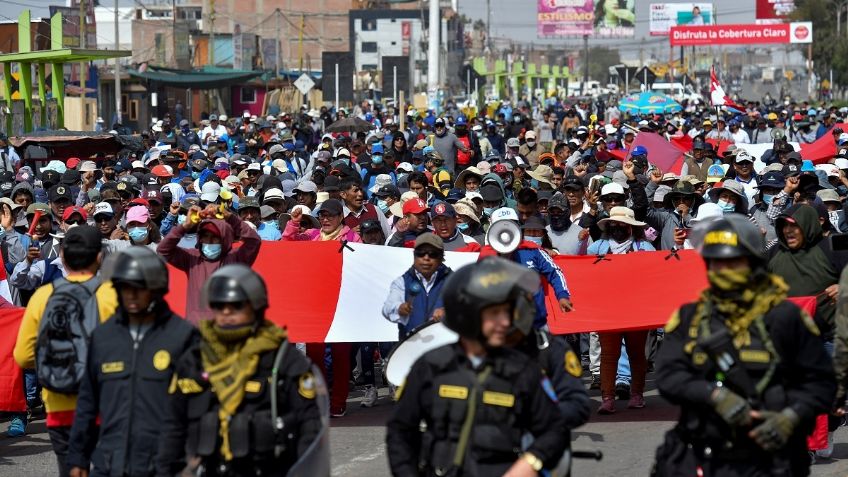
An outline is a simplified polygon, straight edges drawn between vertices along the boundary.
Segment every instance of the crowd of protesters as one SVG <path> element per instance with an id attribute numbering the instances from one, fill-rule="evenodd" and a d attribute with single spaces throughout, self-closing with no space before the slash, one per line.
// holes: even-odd
<path id="1" fill-rule="evenodd" d="M 768 269 L 786 280 L 790 296 L 816 296 L 815 322 L 835 358 L 838 376 L 848 375 L 848 314 L 838 306 L 844 242 L 835 238 L 848 231 L 845 208 L 848 194 L 848 134 L 833 126 L 848 115 L 848 109 L 817 109 L 806 103 L 789 103 L 776 108 L 748 102 L 748 111 L 734 114 L 691 108 L 676 114 L 636 116 L 584 102 L 551 100 L 506 102 L 487 112 L 461 111 L 451 103 L 441 112 L 386 108 L 365 101 L 348 111 L 314 110 L 268 117 L 208 115 L 198 124 L 166 117 L 141 134 L 144 150 L 36 163 L 24 160 L 0 137 L 0 242 L 13 305 L 27 308 L 14 356 L 24 370 L 29 414 L 13 415 L 7 434 L 24 436 L 27 422 L 45 406 L 50 437 L 63 469 L 88 463 L 68 441 L 74 425 L 75 395 L 46 391 L 39 396 L 35 359 L 39 320 L 57 283 L 86 281 L 111 257 L 142 246 L 188 276 L 187 308 L 173 311 L 200 327 L 217 313 L 197 292 L 225 265 L 252 265 L 264 241 L 343 241 L 415 249 L 409 271 L 393 282 L 381 314 L 398 326 L 400 340 L 426 321 L 442 319 L 441 287 L 451 271 L 445 264 L 445 252 L 487 252 L 486 232 L 493 223 L 512 220 L 521 230 L 520 263 L 532 261 L 554 288 L 563 312 L 572 309 L 565 276 L 550 257 L 557 255 L 603 255 L 692 248 L 692 226 L 730 214 L 743 215 L 756 225 L 769 245 Z M 645 380 L 662 337 L 662 330 L 588 334 L 576 341 L 593 389 L 601 389 L 601 414 L 616 413 L 616 399 L 626 399 L 628 409 L 643 409 Z M 331 377 L 330 414 L 344 417 L 351 386 L 364 386 L 363 407 L 378 404 L 375 361 L 386 358 L 392 343 L 307 343 L 305 354 Z M 637 135 L 655 133 L 669 140 L 684 137 L 693 139 L 680 175 L 655 167 L 651 150 L 634 144 Z M 806 142 L 832 137 L 837 154 L 815 165 L 788 142 Z M 100 320 L 107 320 L 120 308 L 115 290 L 106 282 L 94 291 Z M 331 124 L 351 115 L 372 123 L 370 131 L 326 133 Z M 760 173 L 754 170 L 755 159 L 740 144 L 769 143 Z M 544 296 L 540 297 L 535 327 L 545 328 Z M 842 408 L 845 393 L 842 386 L 835 408 Z"/>

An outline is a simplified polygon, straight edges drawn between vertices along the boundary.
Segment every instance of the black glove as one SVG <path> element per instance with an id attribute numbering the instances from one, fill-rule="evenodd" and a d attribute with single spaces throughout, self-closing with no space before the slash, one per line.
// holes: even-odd
<path id="1" fill-rule="evenodd" d="M 726 423 L 732 427 L 741 427 L 749 425 L 751 421 L 750 413 L 751 409 L 748 403 L 745 399 L 724 387 L 718 387 L 713 392 L 711 396 L 712 404 L 713 408 L 722 418 Z"/>
<path id="2" fill-rule="evenodd" d="M 781 412 L 767 411 L 761 411 L 760 414 L 764 420 L 763 422 L 752 430 L 749 435 L 760 447 L 767 451 L 775 451 L 780 449 L 785 446 L 795 429 L 800 420 L 800 418 L 794 410 L 790 408 L 785 408 Z"/>

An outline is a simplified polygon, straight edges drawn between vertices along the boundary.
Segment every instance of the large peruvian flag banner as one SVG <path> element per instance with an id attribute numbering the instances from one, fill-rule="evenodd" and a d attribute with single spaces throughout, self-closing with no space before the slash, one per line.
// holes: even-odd
<path id="1" fill-rule="evenodd" d="M 398 326 L 382 317 L 382 307 L 388 295 L 391 282 L 413 266 L 413 251 L 409 249 L 351 243 L 342 248 L 339 242 L 327 242 L 263 242 L 259 256 L 253 267 L 267 282 L 270 306 L 267 317 L 274 322 L 287 328 L 292 340 L 298 342 L 397 342 Z M 683 304 L 695 300 L 707 284 L 703 260 L 693 251 L 682 251 L 673 257 L 666 251 L 599 257 L 591 256 L 558 256 L 553 258 L 564 272 L 576 310 L 569 313 L 561 312 L 552 291 L 548 288 L 548 319 L 552 331 L 557 334 L 580 332 L 654 328 L 663 326 L 674 310 Z M 201 290 L 188 290 L 184 272 L 171 268 L 171 291 L 167 298 L 177 314 L 185 313 L 185 293 L 199 293 Z M 446 264 L 453 269 L 477 261 L 478 253 L 447 252 Z"/>
<path id="2" fill-rule="evenodd" d="M 671 26 L 669 37 L 671 46 L 697 46 L 739 44 L 772 44 L 811 43 L 813 36 L 812 22 L 791 22 L 793 23 L 770 24 L 745 24 L 690 26 Z"/>

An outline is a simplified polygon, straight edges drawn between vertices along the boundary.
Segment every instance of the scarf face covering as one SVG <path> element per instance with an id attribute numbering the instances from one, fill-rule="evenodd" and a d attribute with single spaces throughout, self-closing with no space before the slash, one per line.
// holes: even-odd
<path id="1" fill-rule="evenodd" d="M 711 286 L 700 295 L 696 314 L 699 321 L 704 318 L 710 305 L 717 310 L 733 337 L 734 345 L 738 348 L 750 345 L 750 325 L 754 320 L 763 316 L 786 298 L 788 287 L 781 277 L 765 273 L 755 273 L 748 267 L 737 269 L 726 269 L 708 272 L 708 280 Z"/>
<path id="2" fill-rule="evenodd" d="M 226 461 L 233 460 L 229 439 L 229 421 L 239 407 L 244 397 L 246 383 L 255 373 L 262 353 L 277 349 L 286 337 L 287 332 L 265 320 L 254 334 L 253 326 L 248 326 L 226 329 L 215 325 L 213 320 L 200 321 L 200 333 L 202 337 L 201 352 L 202 364 L 220 404 L 219 412 L 219 434 L 223 440 L 219 451 Z"/>
<path id="3" fill-rule="evenodd" d="M 610 252 L 613 254 L 625 254 L 629 252 L 633 243 L 632 237 L 622 242 L 617 241 L 611 237 L 609 240 Z"/>
<path id="4" fill-rule="evenodd" d="M 321 228 L 320 235 L 320 241 L 326 241 L 335 240 L 341 235 L 342 229 L 345 227 L 341 226 L 334 231 L 330 233 L 325 233 Z"/>

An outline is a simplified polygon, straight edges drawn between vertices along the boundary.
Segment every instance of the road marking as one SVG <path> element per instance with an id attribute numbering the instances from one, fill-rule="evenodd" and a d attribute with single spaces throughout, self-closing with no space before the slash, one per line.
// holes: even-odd
<path id="1" fill-rule="evenodd" d="M 338 466 L 332 469 L 331 475 L 344 475 L 349 474 L 349 470 L 353 469 L 357 463 L 372 461 L 385 456 L 385 444 L 381 443 L 377 449 L 377 452 L 352 458 L 348 463 Z"/>

